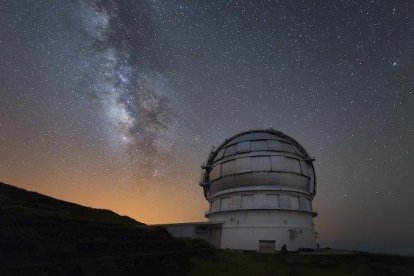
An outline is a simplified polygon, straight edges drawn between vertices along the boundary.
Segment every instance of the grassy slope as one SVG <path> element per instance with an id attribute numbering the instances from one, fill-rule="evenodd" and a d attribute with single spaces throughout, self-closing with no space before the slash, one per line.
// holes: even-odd
<path id="1" fill-rule="evenodd" d="M 189 269 L 189 258 L 195 256 L 209 256 L 211 252 L 209 248 L 202 244 L 184 241 L 171 237 L 165 229 L 157 227 L 150 227 L 125 216 L 120 216 L 109 210 L 94 209 L 63 201 L 5 184 L 0 182 L 0 275 L 161 275 L 181 275 Z"/>
<path id="2" fill-rule="evenodd" d="M 109 210 L 91 208 L 60 200 L 34 192 L 30 192 L 23 189 L 19 188 L 0 182 L 0 215 L 39 218 L 67 219 L 74 220 L 109 223 L 128 225 L 135 225 L 142 224 L 127 216 L 121 216 Z"/>
<path id="3" fill-rule="evenodd" d="M 276 254 L 267 254 L 245 253 L 223 251 L 218 253 L 217 258 L 213 260 L 209 259 L 205 259 L 193 258 L 192 262 L 193 266 L 189 274 L 201 276 L 206 275 L 253 275 L 257 276 L 264 275 L 371 275 L 414 275 L 414 258 L 385 255 L 363 253 L 359 253 L 347 255 L 312 255 L 290 254 L 286 257 Z"/>

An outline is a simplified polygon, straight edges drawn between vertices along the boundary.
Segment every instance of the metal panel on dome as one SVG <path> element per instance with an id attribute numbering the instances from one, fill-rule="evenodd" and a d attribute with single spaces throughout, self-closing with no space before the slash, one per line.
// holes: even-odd
<path id="1" fill-rule="evenodd" d="M 286 158 L 286 163 L 289 168 L 290 173 L 291 172 L 294 172 L 300 174 L 301 174 L 301 170 L 300 161 L 298 159 L 290 158 Z"/>
<path id="2" fill-rule="evenodd" d="M 293 146 L 293 148 L 296 154 L 300 155 L 301 156 L 305 156 L 303 152 L 299 151 L 301 150 L 295 146 Z"/>
<path id="3" fill-rule="evenodd" d="M 249 172 L 252 170 L 251 159 L 250 157 L 243 157 L 245 158 L 240 158 L 236 159 L 236 163 L 235 170 L 236 173 L 242 173 Z"/>
<path id="4" fill-rule="evenodd" d="M 221 169 L 221 165 L 220 164 L 215 166 L 214 166 L 210 172 L 209 177 L 211 182 L 212 181 L 216 179 L 220 178 L 221 174 L 220 169 Z"/>
<path id="5" fill-rule="evenodd" d="M 271 163 L 272 171 L 284 171 L 288 172 L 301 173 L 301 169 L 299 160 L 298 159 L 290 158 L 282 156 L 271 156 Z"/>
<path id="6" fill-rule="evenodd" d="M 268 156 L 258 156 L 256 157 L 252 157 L 252 171 L 271 171 L 271 166 L 270 157 Z"/>
<path id="7" fill-rule="evenodd" d="M 237 152 L 239 153 L 250 152 L 251 148 L 250 147 L 250 141 L 243 141 L 245 142 L 241 142 L 237 144 Z"/>
<path id="8" fill-rule="evenodd" d="M 236 160 L 233 160 L 229 161 L 222 163 L 222 176 L 226 176 L 234 174 L 236 171 Z"/>
<path id="9" fill-rule="evenodd" d="M 283 166 L 284 156 L 271 156 L 271 165 L 272 171 L 281 171 Z"/>
<path id="10" fill-rule="evenodd" d="M 305 192 L 312 192 L 309 188 L 309 178 L 305 177 L 300 174 L 273 172 L 270 171 L 265 173 L 261 172 L 254 172 L 250 173 L 236 174 L 229 176 L 223 177 L 214 181 L 211 181 L 209 187 L 210 195 L 212 196 L 218 192 L 230 189 L 248 187 L 257 185 L 273 187 L 288 187 Z"/>
<path id="11" fill-rule="evenodd" d="M 264 151 L 268 150 L 268 146 L 267 145 L 266 140 L 257 140 L 255 141 L 251 141 L 251 151 Z"/>
<path id="12" fill-rule="evenodd" d="M 224 157 L 230 156 L 236 154 L 237 152 L 237 145 L 233 145 L 226 147 L 224 154 Z"/>
<path id="13" fill-rule="evenodd" d="M 222 158 L 224 154 L 224 149 L 221 149 L 218 153 L 215 158 L 217 160 Z"/>
<path id="14" fill-rule="evenodd" d="M 269 140 L 267 141 L 269 148 L 269 150 L 275 151 L 290 152 L 295 153 L 295 151 L 293 147 L 290 143 L 282 142 L 284 141 L 274 140 Z"/>
<path id="15" fill-rule="evenodd" d="M 310 179 L 309 184 L 310 182 L 310 191 L 312 191 L 313 192 L 315 188 L 315 176 L 314 171 L 312 167 L 309 167 Z"/>
<path id="16" fill-rule="evenodd" d="M 260 140 L 273 139 L 275 138 L 275 135 L 270 133 L 262 132 L 254 132 L 252 133 L 248 133 L 231 140 L 232 143 L 244 141 Z"/>
<path id="17" fill-rule="evenodd" d="M 310 176 L 309 170 L 309 166 L 304 160 L 300 160 L 300 162 L 302 174 L 307 175 L 305 176 Z"/>

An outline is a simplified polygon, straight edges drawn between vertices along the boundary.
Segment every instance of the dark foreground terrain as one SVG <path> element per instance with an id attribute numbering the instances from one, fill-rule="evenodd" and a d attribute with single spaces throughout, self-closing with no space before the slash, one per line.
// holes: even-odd
<path id="1" fill-rule="evenodd" d="M 290 253 L 285 256 L 278 254 L 267 255 L 245 252 L 231 252 L 211 249 L 205 242 L 196 240 L 181 240 L 173 238 L 162 228 L 149 227 L 128 217 L 118 215 L 111 211 L 90 208 L 63 201 L 0 183 L 0 275 L 215 275 L 414 275 L 414 258 L 351 252 L 341 252 L 326 250 L 306 254 Z"/>
<path id="2" fill-rule="evenodd" d="M 155 275 L 159 274 L 180 275 L 188 272 L 190 265 L 190 257 L 196 256 L 202 258 L 212 256 L 212 250 L 203 242 L 191 242 L 173 238 L 162 228 L 149 227 L 128 217 L 118 215 L 111 211 L 90 208 L 63 201 L 0 183 L 0 275 Z"/>
<path id="3" fill-rule="evenodd" d="M 253 275 L 257 276 L 266 275 L 325 275 L 329 276 L 344 275 L 414 275 L 414 257 L 405 257 L 376 254 L 362 253 L 346 254 L 330 254 L 316 255 L 318 252 L 311 254 L 289 253 L 286 257 L 279 254 L 264 254 L 221 251 L 217 253 L 216 257 L 207 259 L 192 258 L 192 270 L 187 274 L 192 275 L 232 275 L 236 276 L 241 275 Z"/>

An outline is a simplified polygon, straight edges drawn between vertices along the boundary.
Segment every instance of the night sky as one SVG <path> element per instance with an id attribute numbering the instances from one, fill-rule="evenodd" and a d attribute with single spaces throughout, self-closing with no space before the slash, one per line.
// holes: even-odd
<path id="1" fill-rule="evenodd" d="M 146 223 L 202 221 L 207 204 L 198 182 L 201 167 L 211 149 L 239 131 L 272 127 L 296 138 L 314 158 L 318 182 L 314 206 L 320 212 L 315 222 L 321 246 L 402 254 L 414 254 L 414 17 L 414 1 L 204 1 L 153 0 L 131 1 L 13 1 L 1 0 L 0 6 L 0 181 L 69 201 L 89 206 L 110 209 Z"/>

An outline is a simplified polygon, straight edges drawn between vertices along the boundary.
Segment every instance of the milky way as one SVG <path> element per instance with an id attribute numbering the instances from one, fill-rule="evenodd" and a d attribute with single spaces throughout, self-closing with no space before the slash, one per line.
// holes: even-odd
<path id="1" fill-rule="evenodd" d="M 136 171 L 139 182 L 148 181 L 148 177 L 157 177 L 165 166 L 164 159 L 175 142 L 175 135 L 178 116 L 176 95 L 169 85 L 168 81 L 164 75 L 152 69 L 143 60 L 142 48 L 147 47 L 150 37 L 154 34 L 126 21 L 132 19 L 124 16 L 129 12 L 115 1 L 83 1 L 77 11 L 81 16 L 86 32 L 91 38 L 92 55 L 93 65 L 85 68 L 91 84 L 90 88 L 92 92 L 100 101 L 103 112 L 113 125 L 111 130 L 113 137 L 112 143 L 122 147 L 129 155 Z"/>
<path id="2" fill-rule="evenodd" d="M 412 218 L 414 186 L 414 73 L 414 2 L 409 0 L 389 1 L 350 0 L 346 1 L 252 1 L 168 0 L 117 1 L 113 0 L 91 1 L 20 0 L 0 2 L 0 180 L 66 200 L 95 207 L 110 209 L 148 223 L 202 221 L 206 203 L 198 183 L 200 166 L 206 159 L 211 149 L 233 135 L 246 130 L 270 127 L 285 132 L 303 145 L 315 160 L 318 188 L 313 204 L 320 215 L 314 219 L 321 246 L 409 254 L 414 254 L 414 222 Z"/>

